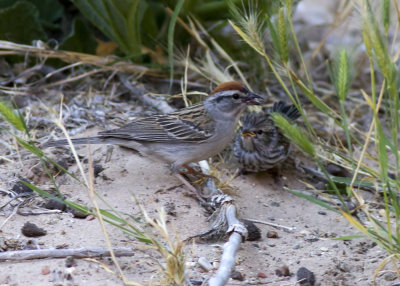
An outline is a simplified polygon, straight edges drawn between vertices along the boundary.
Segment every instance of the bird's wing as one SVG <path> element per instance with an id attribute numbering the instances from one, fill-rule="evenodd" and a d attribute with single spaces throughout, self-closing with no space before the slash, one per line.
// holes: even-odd
<path id="1" fill-rule="evenodd" d="M 98 133 L 102 137 L 111 137 L 123 139 L 128 139 L 151 142 L 167 142 L 171 143 L 186 142 L 201 142 L 206 140 L 211 137 L 215 128 L 215 125 L 211 119 L 204 119 L 204 117 L 198 117 L 196 113 L 190 112 L 190 108 L 177 112 L 138 119 L 120 128 Z"/>

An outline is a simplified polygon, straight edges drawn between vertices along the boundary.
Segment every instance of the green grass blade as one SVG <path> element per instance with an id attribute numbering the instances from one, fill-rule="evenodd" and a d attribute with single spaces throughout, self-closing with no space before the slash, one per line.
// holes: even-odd
<path id="1" fill-rule="evenodd" d="M 170 86 L 172 85 L 172 81 L 174 74 L 174 56 L 173 52 L 174 40 L 174 34 L 176 23 L 177 20 L 180 12 L 185 1 L 186 0 L 178 0 L 177 5 L 176 3 L 175 9 L 172 16 L 171 17 L 168 29 L 168 58 L 170 69 Z"/>
<path id="2" fill-rule="evenodd" d="M 325 202 L 318 199 L 312 196 L 307 195 L 299 192 L 297 192 L 293 190 L 289 190 L 291 193 L 297 196 L 305 199 L 313 203 L 321 206 L 325 208 L 334 212 L 339 213 L 339 211 L 338 210 L 334 208 L 330 205 Z"/>
<path id="3" fill-rule="evenodd" d="M 0 113 L 5 119 L 7 121 L 12 124 L 15 128 L 21 131 L 24 131 L 25 129 L 25 125 L 24 121 L 22 117 L 19 113 L 15 113 L 11 108 L 4 103 L 5 102 L 0 101 Z"/>

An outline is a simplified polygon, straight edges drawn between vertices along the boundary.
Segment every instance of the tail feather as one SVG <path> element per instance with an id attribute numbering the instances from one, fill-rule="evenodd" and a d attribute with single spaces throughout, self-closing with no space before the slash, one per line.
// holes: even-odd
<path id="1" fill-rule="evenodd" d="M 275 113 L 280 113 L 288 118 L 288 119 L 295 120 L 301 116 L 300 112 L 299 112 L 295 106 L 296 105 L 290 104 L 292 105 L 287 104 L 283 101 L 275 102 L 271 109 L 271 113 L 277 112 Z"/>
<path id="2" fill-rule="evenodd" d="M 74 145 L 85 144 L 104 144 L 104 138 L 100 137 L 87 137 L 85 138 L 77 138 L 71 139 L 71 140 Z M 43 148 L 53 147 L 67 145 L 69 144 L 67 139 L 60 139 L 62 140 L 51 141 L 44 144 L 43 143 Z"/>

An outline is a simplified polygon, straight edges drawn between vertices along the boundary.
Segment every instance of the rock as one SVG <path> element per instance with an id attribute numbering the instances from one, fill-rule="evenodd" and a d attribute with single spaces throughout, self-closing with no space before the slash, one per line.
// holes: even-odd
<path id="1" fill-rule="evenodd" d="M 94 176 L 96 179 L 99 175 L 104 169 L 102 165 L 100 164 L 94 164 L 93 169 Z"/>
<path id="2" fill-rule="evenodd" d="M 267 278 L 267 275 L 264 273 L 263 272 L 259 272 L 257 275 L 258 278 Z"/>
<path id="3" fill-rule="evenodd" d="M 287 265 L 284 265 L 280 267 L 275 270 L 275 274 L 280 277 L 285 277 L 290 275 L 290 273 L 289 269 Z"/>
<path id="4" fill-rule="evenodd" d="M 240 273 L 242 272 L 236 271 L 234 271 L 232 272 L 230 277 L 235 280 L 242 281 L 244 280 L 244 276 Z"/>
<path id="5" fill-rule="evenodd" d="M 347 170 L 340 166 L 333 164 L 328 164 L 326 167 L 326 171 L 330 174 L 334 176 L 341 177 L 347 177 L 349 176 L 349 172 Z"/>
<path id="6" fill-rule="evenodd" d="M 245 220 L 243 220 L 243 222 L 248 232 L 248 235 L 247 240 L 250 241 L 255 241 L 260 239 L 261 237 L 261 230 L 253 223 L 249 221 Z"/>
<path id="7" fill-rule="evenodd" d="M 208 261 L 208 259 L 204 257 L 200 257 L 198 260 L 198 263 L 200 267 L 204 270 L 208 272 L 209 271 L 213 269 L 213 268 L 212 264 Z"/>
<path id="8" fill-rule="evenodd" d="M 74 208 L 69 207 L 67 208 L 68 212 L 72 213 L 74 218 L 84 219 L 88 216 L 90 215 L 87 213 L 82 212 Z"/>
<path id="9" fill-rule="evenodd" d="M 28 222 L 27 221 L 21 229 L 22 234 L 27 237 L 38 237 L 43 236 L 47 234 L 47 231 L 43 229 L 32 223 Z"/>
<path id="10" fill-rule="evenodd" d="M 73 257 L 72 256 L 68 256 L 67 258 L 66 256 L 65 265 L 68 269 L 69 268 L 73 266 L 74 266 L 75 262 Z"/>
<path id="11" fill-rule="evenodd" d="M 296 275 L 298 284 L 302 286 L 314 286 L 315 284 L 315 276 L 313 272 L 304 267 L 300 267 L 302 268 L 299 268 Z"/>
<path id="12" fill-rule="evenodd" d="M 48 266 L 44 266 L 41 271 L 42 276 L 43 275 L 47 275 L 50 274 L 50 268 Z"/>
<path id="13" fill-rule="evenodd" d="M 267 233 L 267 237 L 270 238 L 279 238 L 278 233 L 275 231 L 268 231 Z"/>
<path id="14" fill-rule="evenodd" d="M 301 247 L 301 245 L 300 244 L 296 244 L 292 246 L 292 249 L 297 250 L 295 249 L 300 249 Z"/>
<path id="15" fill-rule="evenodd" d="M 327 212 L 321 210 L 317 212 L 319 213 L 317 214 L 322 215 L 327 215 Z"/>
<path id="16" fill-rule="evenodd" d="M 58 210 L 65 211 L 66 209 L 66 205 L 63 203 L 59 201 L 52 199 L 50 199 L 41 205 L 44 208 L 51 210 Z"/>
<path id="17" fill-rule="evenodd" d="M 11 191 L 15 192 L 16 194 L 31 193 L 34 191 L 29 187 L 22 182 L 30 183 L 25 179 L 24 178 L 20 178 L 20 180 L 15 183 L 12 188 Z"/>
<path id="18" fill-rule="evenodd" d="M 385 280 L 386 281 L 393 281 L 397 279 L 399 277 L 395 274 L 397 273 L 392 272 L 388 272 L 386 273 L 385 273 L 383 277 Z"/>

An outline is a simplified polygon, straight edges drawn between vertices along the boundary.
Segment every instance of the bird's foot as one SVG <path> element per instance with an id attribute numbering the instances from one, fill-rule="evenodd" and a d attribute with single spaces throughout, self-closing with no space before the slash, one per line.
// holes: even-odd
<path id="1" fill-rule="evenodd" d="M 195 170 L 195 169 L 191 167 L 187 164 L 186 164 L 182 166 L 186 168 L 186 171 L 182 172 L 179 173 L 182 174 L 186 174 L 196 176 L 200 176 L 201 178 L 205 178 L 218 179 L 215 176 L 207 174 L 204 174 L 203 172 Z"/>

